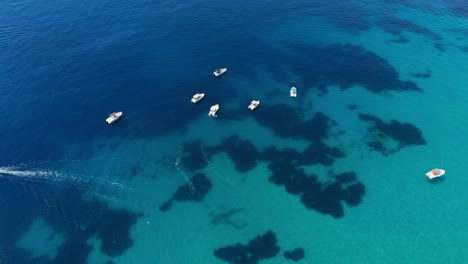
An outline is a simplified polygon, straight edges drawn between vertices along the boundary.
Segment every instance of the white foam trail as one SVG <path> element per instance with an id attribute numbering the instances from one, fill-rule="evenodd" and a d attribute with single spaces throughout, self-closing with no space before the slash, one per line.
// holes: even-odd
<path id="1" fill-rule="evenodd" d="M 118 182 L 100 178 L 96 177 L 84 176 L 83 175 L 77 176 L 68 174 L 60 173 L 56 171 L 46 170 L 21 170 L 21 168 L 10 166 L 12 167 L 0 167 L 0 177 L 3 175 L 7 175 L 26 178 L 35 179 L 45 179 L 54 181 L 65 182 L 65 181 L 70 182 L 75 185 L 78 185 L 84 183 L 92 182 L 104 184 L 108 186 L 110 185 L 117 188 L 128 191 L 134 191 L 133 189 L 122 184 Z"/>
<path id="2" fill-rule="evenodd" d="M 89 177 L 90 181 L 97 181 L 102 183 L 109 184 L 118 188 L 121 189 L 129 191 L 134 191 L 134 189 L 126 186 L 118 182 L 105 179 L 94 177 Z"/>
<path id="3" fill-rule="evenodd" d="M 25 167 L 28 166 L 35 166 L 47 164 L 51 164 L 70 163 L 93 162 L 94 161 L 112 161 L 116 160 L 127 161 L 125 160 L 124 160 L 120 157 L 109 157 L 104 156 L 100 157 L 95 157 L 87 159 L 65 159 L 55 160 L 37 161 L 26 163 L 18 164 Z"/>
<path id="4" fill-rule="evenodd" d="M 46 178 L 59 176 L 59 173 L 58 173 L 54 171 L 41 171 L 23 170 L 19 170 L 15 167 L 0 167 L 0 174 L 4 174 L 16 176 L 20 177 L 35 178 Z"/>
<path id="5" fill-rule="evenodd" d="M 116 201 L 120 200 L 116 197 L 102 194 L 96 193 L 91 194 L 101 200 Z"/>

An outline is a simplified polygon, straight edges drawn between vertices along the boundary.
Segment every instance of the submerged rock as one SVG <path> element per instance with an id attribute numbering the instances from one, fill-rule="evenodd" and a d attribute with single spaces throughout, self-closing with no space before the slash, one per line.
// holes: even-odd
<path id="1" fill-rule="evenodd" d="M 260 260 L 265 259 L 273 258 L 279 253 L 280 249 L 277 245 L 277 241 L 276 236 L 272 231 L 269 231 L 264 234 L 260 235 L 249 241 L 248 245 L 244 245 L 240 243 L 233 245 L 224 247 L 214 250 L 214 255 L 218 258 L 227 262 L 235 264 L 254 264 L 259 262 Z"/>
<path id="2" fill-rule="evenodd" d="M 283 254 L 283 255 L 285 258 L 296 262 L 304 258 L 305 254 L 304 249 L 302 248 L 296 248 L 296 249 L 289 251 L 285 251 Z"/>
<path id="3" fill-rule="evenodd" d="M 171 198 L 165 202 L 160 206 L 160 211 L 166 211 L 170 209 L 173 201 L 193 201 L 197 202 L 202 200 L 207 193 L 209 192 L 212 187 L 212 184 L 205 174 L 198 173 L 191 177 L 191 179 L 186 184 L 178 187 L 177 191 L 173 194 Z"/>

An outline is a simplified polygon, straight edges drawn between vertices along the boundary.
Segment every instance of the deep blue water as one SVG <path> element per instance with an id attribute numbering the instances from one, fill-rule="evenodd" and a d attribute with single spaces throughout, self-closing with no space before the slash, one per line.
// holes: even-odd
<path id="1" fill-rule="evenodd" d="M 2 61 L 7 62 L 2 65 L 2 123 L 6 124 L 2 130 L 2 137 L 10 140 L 1 142 L 6 164 L 39 160 L 43 157 L 59 157 L 61 147 L 68 142 L 78 142 L 101 136 L 105 128 L 96 125 L 100 120 L 88 117 L 106 114 L 113 105 L 132 111 L 158 115 L 155 120 L 146 126 L 154 127 L 164 118 L 161 110 L 167 107 L 167 100 L 155 102 L 155 97 L 166 96 L 195 82 L 204 87 L 213 85 L 213 80 L 202 79 L 202 75 L 220 64 L 229 65 L 232 70 L 244 74 L 252 74 L 252 70 L 244 66 L 246 62 L 253 65 L 265 65 L 276 70 L 283 64 L 297 64 L 301 58 L 286 58 L 263 44 L 259 37 L 265 28 L 276 21 L 291 19 L 303 15 L 319 14 L 354 34 L 369 27 L 365 20 L 366 8 L 356 8 L 350 2 L 283 3 L 259 2 L 246 4 L 236 3 L 159 2 L 149 1 L 134 2 L 130 5 L 111 2 L 96 3 L 84 2 L 69 2 L 50 6 L 26 1 L 7 5 L 2 10 Z M 165 125 L 165 130 L 171 131 L 187 124 L 183 120 Z M 128 128 L 128 136 L 141 136 L 146 133 L 137 128 Z M 298 67 L 305 73 L 315 70 L 302 63 Z M 134 109 L 134 104 L 147 105 L 145 109 Z M 323 51 L 311 49 L 310 53 L 319 53 Z M 30 133 L 29 128 L 34 128 L 35 133 Z"/>
<path id="2" fill-rule="evenodd" d="M 410 43 L 407 32 L 426 39 L 426 45 L 441 53 L 450 47 L 464 47 L 450 44 L 444 34 L 434 32 L 429 26 L 397 16 L 400 9 L 412 9 L 424 13 L 464 19 L 467 3 L 448 0 L 439 2 L 411 1 L 210 1 L 70 1 L 48 2 L 7 0 L 0 5 L 0 169 L 0 263 L 88 263 L 90 248 L 85 242 L 94 236 L 102 241 L 101 253 L 111 258 L 122 255 L 140 241 L 129 232 L 143 214 L 137 210 L 112 208 L 102 201 L 83 199 L 84 193 L 96 183 L 88 179 L 77 185 L 67 178 L 60 183 L 48 181 L 37 169 L 55 170 L 59 160 L 85 160 L 100 156 L 99 149 L 89 147 L 97 140 L 115 139 L 125 142 L 144 139 L 155 139 L 177 132 L 190 134 L 189 126 L 206 110 L 187 104 L 187 98 L 201 89 L 205 90 L 222 105 L 234 97 L 248 100 L 256 91 L 245 92 L 231 82 L 237 78 L 256 80 L 256 66 L 265 69 L 275 81 L 285 84 L 286 92 L 294 83 L 287 71 L 299 76 L 301 87 L 312 87 L 308 90 L 299 88 L 299 94 L 313 93 L 326 94 L 332 86 L 344 91 L 360 85 L 369 94 L 381 94 L 390 91 L 400 95 L 420 93 L 425 89 L 418 78 L 407 79 L 384 57 L 362 46 L 351 43 L 322 44 L 317 42 L 309 44 L 292 40 L 285 45 L 289 52 L 274 47 L 265 41 L 265 33 L 289 21 L 315 17 L 351 36 L 357 36 L 376 28 L 390 35 L 388 43 L 398 45 Z M 237 165 L 238 171 L 243 172 L 253 169 L 252 160 L 267 163 L 274 176 L 269 181 L 300 198 L 305 208 L 339 219 L 345 216 L 341 205 L 358 206 L 366 198 L 363 184 L 352 176 L 341 175 L 343 181 L 357 183 L 345 190 L 339 179 L 327 188 L 314 180 L 307 180 L 304 172 L 281 160 L 283 156 L 294 157 L 299 165 L 321 164 L 332 168 L 334 161 L 346 156 L 341 150 L 323 144 L 333 126 L 321 115 L 304 119 L 287 105 L 277 104 L 264 107 L 253 119 L 280 138 L 306 140 L 312 147 L 303 151 L 269 149 L 262 153 L 247 143 L 229 139 L 216 148 L 208 149 L 211 153 L 226 152 Z M 378 135 L 367 146 L 383 155 L 389 155 L 403 148 L 427 144 L 418 128 L 406 120 L 386 123 L 377 117 L 359 116 L 364 121 L 375 125 L 368 130 Z M 66 237 L 55 258 L 34 256 L 15 245 L 36 218 L 45 218 L 47 223 Z M 105 116 L 113 111 L 124 111 L 124 118 L 111 130 L 104 123 Z M 195 149 L 193 159 L 187 158 L 186 167 L 195 171 L 206 166 Z M 220 123 L 239 120 L 243 118 L 237 109 L 229 109 L 218 119 Z M 449 32 L 458 32 L 464 39 L 467 28 L 465 24 L 455 26 L 448 24 L 444 28 Z M 229 68 L 228 74 L 220 79 L 212 78 L 211 72 L 222 65 Z M 400 144 L 396 149 L 388 149 L 378 138 L 392 138 Z M 231 254 L 242 254 L 235 251 L 221 253 L 226 259 Z M 254 237 L 258 234 L 244 236 L 244 244 Z M 306 199 L 315 195 L 320 196 L 313 203 Z M 78 146 L 79 151 L 69 152 L 69 146 Z M 273 240 L 267 232 L 266 245 Z M 283 176 L 289 173 L 296 175 L 294 179 Z M 237 263 L 250 263 L 247 258 Z M 219 260 L 213 255 L 211 264 Z M 274 255 L 274 249 L 264 255 Z M 305 191 L 303 186 L 314 186 Z M 188 199 L 202 200 L 197 196 Z M 273 98 L 278 94 L 268 93 Z"/>

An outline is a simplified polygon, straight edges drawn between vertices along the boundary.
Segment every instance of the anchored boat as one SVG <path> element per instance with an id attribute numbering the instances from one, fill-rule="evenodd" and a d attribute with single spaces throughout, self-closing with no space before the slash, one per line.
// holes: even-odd
<path id="1" fill-rule="evenodd" d="M 213 73 L 214 76 L 217 77 L 223 74 L 227 71 L 227 68 L 219 68 L 221 69 L 216 69 Z"/>
<path id="2" fill-rule="evenodd" d="M 426 177 L 431 180 L 432 179 L 440 177 L 444 175 L 445 174 L 445 170 L 436 168 L 426 173 Z"/>
<path id="3" fill-rule="evenodd" d="M 217 117 L 217 115 L 216 114 L 219 109 L 219 104 L 217 104 L 212 106 L 211 105 L 210 110 L 208 115 L 212 117 Z"/>
<path id="4" fill-rule="evenodd" d="M 106 119 L 106 123 L 109 124 L 111 124 L 118 120 L 121 116 L 122 116 L 123 112 L 114 112 L 109 115 L 110 116 Z"/>
<path id="5" fill-rule="evenodd" d="M 290 96 L 292 97 L 296 97 L 297 95 L 297 91 L 296 87 L 292 87 L 290 90 Z"/>
<path id="6" fill-rule="evenodd" d="M 191 100 L 192 103 L 196 103 L 202 99 L 205 95 L 204 93 L 198 93 L 194 95 L 193 96 Z"/>
<path id="7" fill-rule="evenodd" d="M 254 110 L 260 103 L 260 101 L 258 100 L 253 100 L 248 107 L 250 110 Z"/>

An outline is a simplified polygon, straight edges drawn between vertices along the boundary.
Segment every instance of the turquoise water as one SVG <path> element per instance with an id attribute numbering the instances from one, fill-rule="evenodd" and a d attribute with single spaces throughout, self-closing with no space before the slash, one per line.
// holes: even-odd
<path id="1" fill-rule="evenodd" d="M 287 263 L 283 252 L 303 247 L 306 256 L 298 263 L 463 263 L 468 262 L 467 191 L 468 178 L 464 177 L 467 140 L 465 86 L 468 82 L 467 68 L 468 24 L 466 4 L 450 0 L 430 3 L 415 1 L 371 2 L 367 1 L 263 2 L 243 3 L 154 1 L 114 2 L 68 2 L 50 6 L 28 1 L 4 3 L 0 13 L 0 57 L 4 63 L 0 68 L 0 263 L 226 263 L 215 250 L 249 241 L 272 230 L 276 238 L 276 246 L 255 249 L 253 254 L 273 255 L 259 263 Z M 429 182 L 424 174 L 435 166 L 447 170 L 444 179 Z M 124 111 L 124 117 L 112 126 L 106 126 L 103 119 L 112 111 Z M 210 105 L 221 104 L 217 119 L 207 117 Z M 192 94 L 206 92 L 205 98 L 195 105 L 189 103 Z M 217 67 L 227 67 L 229 71 L 218 79 L 210 75 Z M 340 183 L 340 173 L 354 172 L 356 178 Z M 246 108 L 253 98 L 262 102 L 254 112 Z M 237 263 L 253 263 L 236 250 Z M 298 98 L 289 98 L 290 86 L 297 86 Z M 207 179 L 200 184 L 191 178 L 199 172 Z M 160 210 L 173 197 L 169 210 Z"/>

